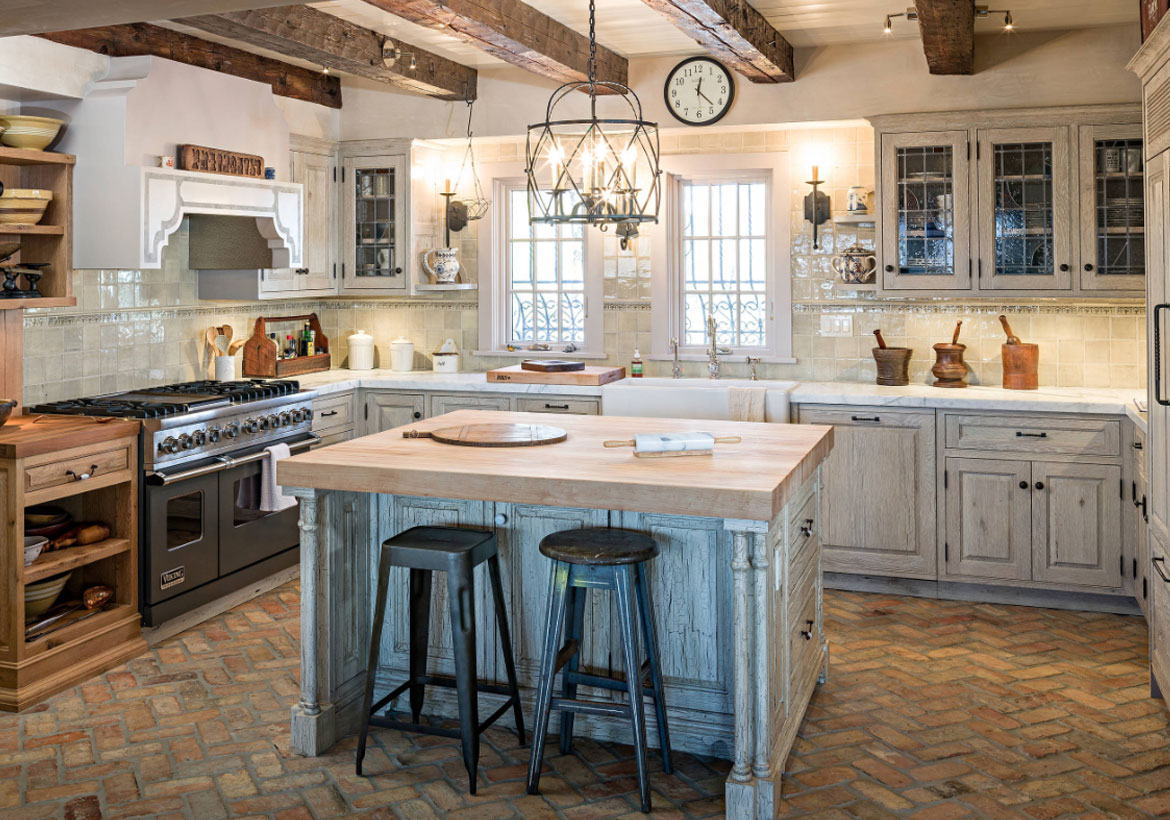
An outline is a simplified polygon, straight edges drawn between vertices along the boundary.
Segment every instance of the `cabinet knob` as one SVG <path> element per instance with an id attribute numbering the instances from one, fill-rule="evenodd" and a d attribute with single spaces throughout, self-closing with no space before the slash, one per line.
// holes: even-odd
<path id="1" fill-rule="evenodd" d="M 886 266 L 885 264 L 885 271 L 888 272 L 893 272 L 895 267 L 891 264 L 887 264 Z"/>
<path id="2" fill-rule="evenodd" d="M 1091 263 L 1085 263 L 1084 265 L 1084 269 L 1086 272 L 1090 272 L 1094 269 L 1094 265 Z"/>
<path id="3" fill-rule="evenodd" d="M 403 270 L 401 267 L 396 267 L 392 270 L 395 275 L 398 275 L 402 274 Z"/>
<path id="4" fill-rule="evenodd" d="M 1045 489 L 1045 486 L 1043 482 L 1037 481 L 1034 486 L 1037 491 L 1041 491 Z"/>
<path id="5" fill-rule="evenodd" d="M 414 411 L 416 412 L 413 412 L 413 418 L 417 420 L 417 419 L 421 419 L 422 415 L 422 413 L 418 411 Z"/>
<path id="6" fill-rule="evenodd" d="M 1020 480 L 1019 485 L 1020 489 L 1024 489 L 1024 490 L 1028 489 L 1029 485 L 1027 481 Z"/>
<path id="7" fill-rule="evenodd" d="M 1062 264 L 1058 267 L 1060 271 L 1065 272 L 1069 271 L 1070 268 L 1068 264 Z"/>
<path id="8" fill-rule="evenodd" d="M 494 518 L 494 524 L 497 526 L 503 526 L 507 523 L 508 519 L 506 514 L 502 513 L 497 513 Z"/>

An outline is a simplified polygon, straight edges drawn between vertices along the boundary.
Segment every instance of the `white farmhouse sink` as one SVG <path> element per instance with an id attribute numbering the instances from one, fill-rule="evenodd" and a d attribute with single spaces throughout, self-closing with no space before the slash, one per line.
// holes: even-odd
<path id="1" fill-rule="evenodd" d="M 761 386 L 766 388 L 765 409 L 766 422 L 787 423 L 790 418 L 788 393 L 798 386 L 796 382 L 778 381 L 753 381 L 742 379 L 712 379 L 627 378 L 602 386 L 602 415 L 620 416 L 729 420 L 729 394 L 732 387 Z"/>

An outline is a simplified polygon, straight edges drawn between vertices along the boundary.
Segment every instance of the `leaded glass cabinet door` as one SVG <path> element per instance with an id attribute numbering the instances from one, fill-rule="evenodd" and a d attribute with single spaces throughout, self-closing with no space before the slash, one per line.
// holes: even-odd
<path id="1" fill-rule="evenodd" d="M 883 288 L 889 290 L 968 290 L 971 286 L 971 268 L 969 222 L 970 207 L 968 137 L 964 130 L 922 133 L 887 134 L 882 137 L 881 180 L 881 267 Z"/>
<path id="2" fill-rule="evenodd" d="M 1070 241 L 1073 206 L 1069 181 L 1069 135 L 1067 127 L 979 130 L 977 137 L 979 240 L 979 288 L 1013 290 L 1069 290 L 1072 284 L 1072 265 Z"/>
<path id="3" fill-rule="evenodd" d="M 343 283 L 346 290 L 390 292 L 407 291 L 409 263 L 406 237 L 409 181 L 406 172 L 406 162 L 403 154 L 373 157 L 358 157 L 346 159 L 344 164 L 343 197 L 346 203 L 345 240 L 347 251 Z"/>
<path id="4" fill-rule="evenodd" d="M 1080 253 L 1082 288 L 1087 290 L 1142 291 L 1145 287 L 1145 221 L 1143 140 L 1141 124 L 1084 127 L 1079 127 Z"/>

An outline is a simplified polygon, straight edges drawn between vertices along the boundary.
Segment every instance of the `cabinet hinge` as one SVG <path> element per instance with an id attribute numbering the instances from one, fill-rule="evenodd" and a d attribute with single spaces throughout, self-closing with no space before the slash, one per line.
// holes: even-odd
<path id="1" fill-rule="evenodd" d="M 337 183 L 337 170 L 336 166 L 332 168 L 332 173 L 333 181 Z"/>
<path id="2" fill-rule="evenodd" d="M 949 543 L 944 541 L 944 563 L 949 563 Z"/>

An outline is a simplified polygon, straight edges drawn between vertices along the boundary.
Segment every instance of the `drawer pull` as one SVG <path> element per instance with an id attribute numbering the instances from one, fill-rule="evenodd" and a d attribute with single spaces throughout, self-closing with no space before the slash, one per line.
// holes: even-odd
<path id="1" fill-rule="evenodd" d="M 857 422 L 880 423 L 880 416 L 875 416 L 869 417 L 852 415 L 851 418 L 852 421 Z"/>
<path id="2" fill-rule="evenodd" d="M 1045 489 L 1045 485 L 1042 481 L 1038 481 L 1034 483 L 1034 488 L 1038 491 L 1042 491 Z"/>
<path id="3" fill-rule="evenodd" d="M 544 404 L 545 409 L 560 410 L 569 410 L 570 408 L 569 404 L 560 405 L 556 405 L 548 403 Z"/>
<path id="4" fill-rule="evenodd" d="M 78 473 L 72 470 L 67 470 L 65 474 L 75 481 L 83 481 L 88 479 L 98 471 L 98 464 L 92 464 L 88 472 Z"/>
<path id="5" fill-rule="evenodd" d="M 1028 482 L 1023 480 L 1022 479 L 1019 483 L 1019 485 L 1020 489 L 1027 490 L 1029 486 Z"/>
<path id="6" fill-rule="evenodd" d="M 806 538 L 811 538 L 813 534 L 814 519 L 808 518 L 800 527 L 800 533 Z"/>
<path id="7" fill-rule="evenodd" d="M 1150 560 L 1154 568 L 1157 573 L 1164 582 L 1170 584 L 1170 578 L 1162 568 L 1166 560 L 1164 557 L 1156 557 Z"/>
<path id="8" fill-rule="evenodd" d="M 1015 432 L 1016 437 L 1026 437 L 1043 438 L 1047 438 L 1047 432 L 1033 433 L 1028 433 L 1020 431 Z"/>
<path id="9" fill-rule="evenodd" d="M 807 641 L 812 641 L 813 633 L 814 620 L 807 620 L 807 630 L 800 630 L 799 634 Z M 1170 579 L 1165 579 L 1169 582 L 1170 582 Z"/>
<path id="10" fill-rule="evenodd" d="M 338 415 L 339 411 L 333 410 L 322 412 L 320 414 L 321 417 L 330 417 Z"/>
<path id="11" fill-rule="evenodd" d="M 1132 445 L 1133 449 L 1138 450 L 1143 450 L 1143 444 L 1139 441 L 1135 441 Z"/>

